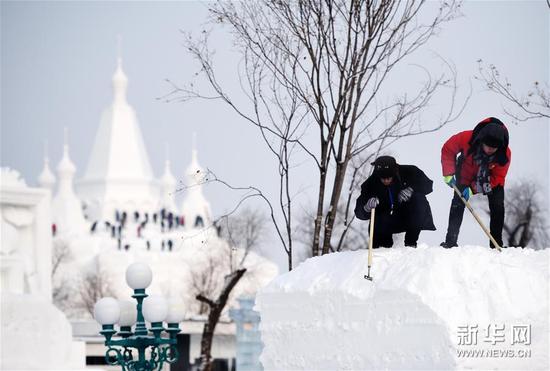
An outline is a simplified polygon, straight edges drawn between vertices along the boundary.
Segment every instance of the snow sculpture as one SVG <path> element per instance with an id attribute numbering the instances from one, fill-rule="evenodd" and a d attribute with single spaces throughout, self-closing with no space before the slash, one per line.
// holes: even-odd
<path id="1" fill-rule="evenodd" d="M 84 369 L 85 349 L 83 343 L 72 341 L 71 327 L 65 316 L 51 302 L 51 259 L 52 241 L 51 234 L 50 191 L 27 187 L 16 171 L 1 168 L 0 210 L 2 227 L 0 251 L 1 297 L 2 302 L 0 369 L 21 370 L 48 369 Z"/>
<path id="2" fill-rule="evenodd" d="M 1 222 L 1 235 L 0 258 L 1 264 L 2 292 L 9 292 L 19 294 L 30 294 L 39 295 L 47 299 L 51 298 L 50 268 L 51 260 L 51 251 L 40 249 L 37 242 L 42 240 L 46 244 L 51 244 L 51 237 L 48 225 L 42 225 L 42 217 L 50 214 L 49 199 L 48 191 L 28 188 L 17 171 L 5 168 L 0 169 L 2 199 L 0 204 Z"/>
<path id="3" fill-rule="evenodd" d="M 367 251 L 337 253 L 309 259 L 291 272 L 278 277 L 257 295 L 257 306 L 262 316 L 261 331 L 265 347 L 260 359 L 266 370 L 291 369 L 548 369 L 548 322 L 548 264 L 550 250 L 537 250 L 509 248 L 500 253 L 485 247 L 469 246 L 449 249 L 421 246 L 417 249 L 401 248 L 375 250 L 371 275 L 375 278 L 372 282 L 364 279 L 367 265 Z"/>

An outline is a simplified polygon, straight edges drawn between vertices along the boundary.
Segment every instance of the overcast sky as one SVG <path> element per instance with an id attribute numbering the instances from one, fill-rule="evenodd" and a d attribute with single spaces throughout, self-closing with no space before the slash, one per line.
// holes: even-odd
<path id="1" fill-rule="evenodd" d="M 196 131 L 200 164 L 214 170 L 222 177 L 237 185 L 253 185 L 275 192 L 276 174 L 271 170 L 273 162 L 254 130 L 224 107 L 211 102 L 165 103 L 156 99 L 171 90 L 165 79 L 183 83 L 191 79 L 197 67 L 182 46 L 182 30 L 200 32 L 206 19 L 208 4 L 197 2 L 15 2 L 1 1 L 1 165 L 18 169 L 29 184 L 34 185 L 42 168 L 44 140 L 48 141 L 52 169 L 56 166 L 62 153 L 63 127 L 68 127 L 71 158 L 77 166 L 77 178 L 82 176 L 87 165 L 101 113 L 112 101 L 111 78 L 116 66 L 117 35 L 121 34 L 123 67 L 129 79 L 128 100 L 136 111 L 152 166 L 157 176 L 161 176 L 165 154 L 165 143 L 169 145 L 173 172 L 180 180 L 190 160 L 192 133 Z M 508 178 L 509 183 L 524 177 L 538 180 L 545 200 L 549 199 L 549 122 L 539 119 L 516 126 L 503 114 L 503 100 L 486 90 L 475 79 L 478 59 L 494 64 L 509 78 L 518 92 L 527 91 L 534 80 L 549 83 L 549 13 L 546 1 L 467 1 L 462 9 L 465 16 L 446 25 L 441 34 L 408 63 L 426 63 L 436 53 L 455 64 L 463 94 L 472 86 L 472 97 L 464 113 L 457 122 L 435 133 L 398 142 L 390 149 L 399 162 L 417 164 L 434 180 L 434 192 L 430 197 L 438 231 L 422 233 L 420 241 L 437 244 L 444 239 L 451 192 L 442 182 L 439 157 L 442 143 L 455 132 L 470 129 L 483 118 L 495 115 L 508 124 L 513 158 Z M 231 50 L 230 35 L 220 35 L 214 40 L 218 55 L 223 61 L 223 72 L 231 75 L 238 58 Z M 466 216 L 459 243 L 487 245 L 486 238 L 470 216 Z M 217 216 L 232 207 L 234 200 L 224 192 L 210 187 L 205 192 Z M 426 121 L 436 119 L 442 108 L 435 104 L 423 116 Z M 305 181 L 314 177 L 309 173 L 298 186 L 312 193 L 315 187 Z"/>

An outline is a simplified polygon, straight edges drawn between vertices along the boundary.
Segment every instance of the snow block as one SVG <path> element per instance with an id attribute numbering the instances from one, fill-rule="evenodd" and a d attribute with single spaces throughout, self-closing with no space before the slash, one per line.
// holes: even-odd
<path id="1" fill-rule="evenodd" d="M 549 369 L 549 249 L 537 251 L 529 249 L 509 248 L 499 253 L 486 247 L 468 246 L 450 249 L 421 245 L 416 249 L 400 247 L 374 250 L 371 274 L 373 281 L 366 280 L 368 251 L 336 253 L 309 259 L 290 272 L 278 277 L 257 294 L 256 308 L 261 314 L 261 334 L 265 346 L 260 359 L 266 370 L 354 370 L 375 369 L 406 370 L 421 369 Z"/>
<path id="2" fill-rule="evenodd" d="M 85 343 L 73 341 L 71 325 L 63 313 L 47 300 L 38 296 L 30 295 L 9 294 L 3 293 L 1 297 L 1 340 L 0 369 L 5 370 L 85 370 Z"/>

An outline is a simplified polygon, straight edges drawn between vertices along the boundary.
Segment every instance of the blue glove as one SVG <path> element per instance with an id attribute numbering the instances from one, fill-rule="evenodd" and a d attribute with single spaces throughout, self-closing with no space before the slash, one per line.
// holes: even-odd
<path id="1" fill-rule="evenodd" d="M 467 201 L 468 201 L 470 197 L 471 197 L 473 193 L 470 187 L 466 187 L 462 192 L 462 197 Z"/>
<path id="2" fill-rule="evenodd" d="M 442 177 L 444 178 L 444 182 L 450 187 L 453 188 L 454 185 L 456 185 L 456 179 L 454 175 L 453 173 L 453 175 L 449 175 Z"/>

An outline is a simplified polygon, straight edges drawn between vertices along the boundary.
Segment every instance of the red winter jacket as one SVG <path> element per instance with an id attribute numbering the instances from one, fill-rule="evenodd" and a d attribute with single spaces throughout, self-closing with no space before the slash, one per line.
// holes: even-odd
<path id="1" fill-rule="evenodd" d="M 473 146 L 481 144 L 476 140 L 476 136 L 484 125 L 499 119 L 489 118 L 478 124 L 474 130 L 464 131 L 452 136 L 444 143 L 441 153 L 441 159 L 443 176 L 455 175 L 457 155 L 461 154 L 462 160 L 458 183 L 470 186 L 474 192 L 481 192 L 481 190 L 477 190 L 475 186 L 475 179 L 478 172 L 479 166 L 473 159 L 475 151 L 471 150 Z M 491 187 L 504 186 L 505 182 L 505 178 L 511 161 L 511 151 L 508 147 L 508 139 L 506 134 L 505 147 L 498 150 L 494 160 L 489 165 Z"/>

